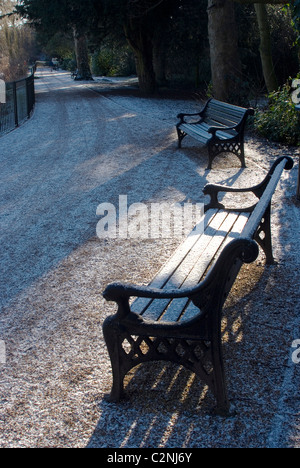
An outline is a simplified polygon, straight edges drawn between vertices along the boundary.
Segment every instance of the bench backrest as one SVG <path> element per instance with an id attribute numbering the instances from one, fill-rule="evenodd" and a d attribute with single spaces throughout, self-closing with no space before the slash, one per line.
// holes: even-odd
<path id="1" fill-rule="evenodd" d="M 294 166 L 291 158 L 279 158 L 273 166 L 273 173 L 269 175 L 269 180 L 268 184 L 265 189 L 262 196 L 256 206 L 252 213 L 250 218 L 243 231 L 242 236 L 250 238 L 253 238 L 258 227 L 268 207 L 271 202 L 272 198 L 284 169 L 289 169 Z"/>
<path id="2" fill-rule="evenodd" d="M 216 125 L 220 124 L 229 127 L 235 126 L 241 124 L 244 120 L 249 114 L 253 114 L 253 110 L 244 108 L 226 103 L 214 99 L 210 99 L 207 103 L 205 108 L 204 108 L 202 116 L 207 123 L 211 125 Z"/>

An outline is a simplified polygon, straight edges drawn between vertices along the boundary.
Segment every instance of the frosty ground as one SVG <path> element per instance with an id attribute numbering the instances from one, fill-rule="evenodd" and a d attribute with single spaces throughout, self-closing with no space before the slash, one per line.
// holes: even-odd
<path id="1" fill-rule="evenodd" d="M 232 154 L 217 158 L 211 171 L 206 171 L 207 153 L 192 140 L 186 139 L 181 150 L 177 149 L 175 125 L 178 112 L 197 112 L 200 104 L 196 99 L 142 98 L 126 83 L 101 80 L 91 83 L 72 82 L 68 74 L 39 68 L 36 83 L 37 103 L 33 117 L 23 126 L 0 139 L 0 239 L 0 340 L 6 344 L 6 363 L 0 364 L 0 447 L 181 447 L 300 447 L 299 377 L 300 367 L 292 362 L 292 341 L 300 339 L 299 248 L 300 208 L 295 199 L 299 151 L 267 142 L 248 134 L 246 140 L 247 169 L 241 170 L 239 160 Z M 117 405 L 108 404 L 104 398 L 111 386 L 111 368 L 102 334 L 102 324 L 105 317 L 115 311 L 115 306 L 104 301 L 102 293 L 108 283 L 121 280 L 145 285 L 177 247 L 181 239 L 100 239 L 96 236 L 97 206 L 105 201 L 117 205 L 119 195 L 128 195 L 128 203 L 177 202 L 205 202 L 202 191 L 205 184 L 211 182 L 247 187 L 262 180 L 274 160 L 283 154 L 292 155 L 296 164 L 292 171 L 283 175 L 273 200 L 272 221 L 274 251 L 277 264 L 265 268 L 263 255 L 253 264 L 243 268 L 226 304 L 224 316 L 224 348 L 230 399 L 236 413 L 230 418 L 211 416 L 213 398 L 196 378 L 188 372 L 171 365 L 149 365 L 133 370 L 126 382 L 127 400 Z"/>

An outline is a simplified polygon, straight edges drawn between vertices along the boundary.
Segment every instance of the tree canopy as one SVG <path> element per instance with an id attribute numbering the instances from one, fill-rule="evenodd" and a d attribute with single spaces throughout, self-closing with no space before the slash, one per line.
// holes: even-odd
<path id="1" fill-rule="evenodd" d="M 196 83 L 205 82 L 208 86 L 211 79 L 213 93 L 218 97 L 225 99 L 235 99 L 232 94 L 239 95 L 245 86 L 245 81 L 254 80 L 256 74 L 262 77 L 268 89 L 277 86 L 285 72 L 280 70 L 278 79 L 274 78 L 280 66 L 275 57 L 280 55 L 280 48 L 274 49 L 275 40 L 284 42 L 283 35 L 290 34 L 289 42 L 291 51 L 286 54 L 290 64 L 286 69 L 286 74 L 298 67 L 296 54 L 292 56 L 295 39 L 291 32 L 291 19 L 287 19 L 285 25 L 280 26 L 282 19 L 280 15 L 284 4 L 287 18 L 292 12 L 294 27 L 300 31 L 300 0 L 290 3 L 284 0 L 184 0 L 84 0 L 19 0 L 15 11 L 33 25 L 45 44 L 53 43 L 53 38 L 66 37 L 73 40 L 75 46 L 77 65 L 86 79 L 90 74 L 90 56 L 97 57 L 98 63 L 105 63 L 98 58 L 105 52 L 106 58 L 112 55 L 111 51 L 117 49 L 110 44 L 118 44 L 118 49 L 126 49 L 126 43 L 134 55 L 141 90 L 147 93 L 153 93 L 160 85 L 166 85 L 170 77 L 174 80 L 184 75 Z M 273 80 L 269 79 L 270 71 L 273 66 Z M 285 32 L 278 32 L 281 26 Z"/>

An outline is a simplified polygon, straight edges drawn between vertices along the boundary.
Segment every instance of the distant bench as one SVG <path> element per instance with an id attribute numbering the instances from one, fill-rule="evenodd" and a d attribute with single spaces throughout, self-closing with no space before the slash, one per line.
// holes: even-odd
<path id="1" fill-rule="evenodd" d="M 289 170 L 293 167 L 293 159 L 282 157 L 277 160 L 263 182 L 256 186 L 246 189 L 230 188 L 214 185 L 207 185 L 204 190 L 205 194 L 210 196 L 210 203 L 205 207 L 204 226 L 203 234 L 193 231 L 180 246 L 147 287 L 117 283 L 109 285 L 103 294 L 106 301 L 114 301 L 119 305 L 116 315 L 107 317 L 103 325 L 103 330 L 111 361 L 113 374 L 113 385 L 109 400 L 113 402 L 119 401 L 123 395 L 123 380 L 128 371 L 139 364 L 150 361 L 169 361 L 185 367 L 193 372 L 205 382 L 213 393 L 217 401 L 217 413 L 228 414 L 229 408 L 222 352 L 221 322 L 223 305 L 227 297 L 243 263 L 250 263 L 256 260 L 259 252 L 258 243 L 266 254 L 267 263 L 273 263 L 271 236 L 271 200 L 284 169 Z M 218 196 L 221 192 L 244 193 L 253 193 L 259 200 L 255 206 L 226 209 L 220 202 Z M 132 296 L 137 298 L 131 306 L 129 301 Z"/>
<path id="2" fill-rule="evenodd" d="M 212 169 L 212 163 L 215 157 L 223 152 L 231 152 L 238 156 L 243 167 L 245 167 L 244 144 L 244 133 L 246 121 L 249 115 L 254 115 L 254 110 L 251 108 L 248 109 L 236 106 L 213 99 L 210 99 L 203 108 L 201 112 L 194 114 L 185 114 L 181 113 L 177 116 L 180 120 L 176 127 L 178 132 L 179 148 L 181 148 L 182 140 L 188 135 L 199 141 L 204 146 L 208 148 L 209 160 L 208 169 Z M 192 121 L 185 117 L 198 117 L 197 121 Z"/>

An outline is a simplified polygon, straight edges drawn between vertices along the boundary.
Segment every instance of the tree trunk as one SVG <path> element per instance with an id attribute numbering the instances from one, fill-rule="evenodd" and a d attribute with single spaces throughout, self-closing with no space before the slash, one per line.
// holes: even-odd
<path id="1" fill-rule="evenodd" d="M 131 20 L 125 26 L 125 32 L 128 43 L 134 51 L 136 59 L 136 65 L 140 89 L 143 94 L 153 94 L 156 89 L 156 83 L 155 74 L 153 66 L 153 49 L 152 38 L 147 30 L 147 28 L 143 27 L 143 22 Z"/>
<path id="2" fill-rule="evenodd" d="M 166 71 L 166 51 L 164 46 L 164 42 L 156 41 L 155 41 L 153 45 L 153 65 L 155 73 L 156 81 L 159 87 L 160 86 L 166 86 L 167 84 Z"/>
<path id="3" fill-rule="evenodd" d="M 161 27 L 154 31 L 153 44 L 153 65 L 155 74 L 156 82 L 158 86 L 167 86 L 166 69 L 166 61 L 167 57 L 166 52 L 166 36 L 165 32 L 167 28 L 167 23 L 163 22 Z"/>
<path id="4" fill-rule="evenodd" d="M 278 84 L 274 68 L 272 56 L 271 38 L 270 29 L 267 10 L 265 4 L 254 4 L 259 28 L 260 38 L 260 54 L 263 72 L 264 78 L 268 93 L 278 90 Z"/>
<path id="5" fill-rule="evenodd" d="M 239 82 L 241 70 L 241 64 L 238 51 L 238 46 L 237 29 L 235 19 L 234 3 L 230 0 L 208 0 L 208 28 L 213 90 L 214 96 L 219 100 L 239 103 L 240 95 L 240 89 Z"/>
<path id="6" fill-rule="evenodd" d="M 93 80 L 91 70 L 90 71 L 89 58 L 87 44 L 86 36 L 79 32 L 74 26 L 73 33 L 74 37 L 75 49 L 77 64 L 78 74 L 76 80 Z"/>

